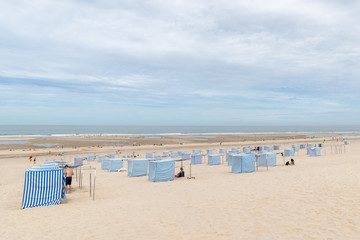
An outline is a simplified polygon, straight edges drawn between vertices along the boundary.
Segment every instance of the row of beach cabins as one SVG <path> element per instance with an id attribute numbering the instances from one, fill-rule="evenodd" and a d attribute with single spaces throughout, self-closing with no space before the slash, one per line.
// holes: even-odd
<path id="1" fill-rule="evenodd" d="M 274 167 L 278 165 L 285 165 L 285 161 L 286 157 L 292 157 L 301 149 L 306 149 L 308 156 L 313 157 L 320 156 L 324 143 L 318 144 L 308 144 L 292 145 L 291 148 L 280 151 L 279 145 L 269 146 L 260 146 L 255 148 L 247 147 L 243 147 L 241 152 L 239 148 L 235 147 L 228 151 L 224 148 L 220 148 L 216 154 L 213 149 L 208 149 L 203 153 L 199 150 L 194 150 L 190 153 L 183 151 L 165 151 L 160 155 L 154 155 L 153 152 L 147 152 L 145 158 L 140 159 L 136 158 L 116 158 L 115 154 L 99 155 L 89 155 L 85 157 L 75 157 L 73 163 L 61 161 L 51 161 L 45 162 L 39 166 L 35 166 L 26 170 L 22 204 L 21 208 L 55 205 L 60 203 L 62 199 L 66 198 L 65 191 L 65 185 L 64 166 L 68 165 L 76 171 L 76 179 L 79 183 L 79 187 L 82 188 L 82 173 L 88 171 L 90 178 L 90 195 L 95 199 L 96 168 L 89 165 L 84 164 L 84 161 L 91 162 L 96 161 L 101 164 L 101 169 L 111 172 L 118 171 L 127 171 L 127 175 L 131 177 L 148 176 L 148 180 L 153 182 L 168 181 L 174 180 L 175 170 L 175 162 L 180 162 L 183 167 L 183 161 L 190 161 L 190 167 L 189 178 L 195 178 L 191 176 L 191 165 L 207 163 L 207 165 L 219 165 L 225 162 L 231 167 L 231 173 L 249 173 L 254 172 L 260 167 Z M 281 153 L 282 164 L 278 164 L 278 157 Z M 127 169 L 123 168 L 124 161 L 127 161 Z M 350 141 L 345 141 L 344 144 L 348 145 Z"/>

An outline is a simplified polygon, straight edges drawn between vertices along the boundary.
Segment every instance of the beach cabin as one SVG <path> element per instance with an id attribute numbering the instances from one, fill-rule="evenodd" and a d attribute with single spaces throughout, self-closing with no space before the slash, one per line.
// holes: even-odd
<path id="1" fill-rule="evenodd" d="M 129 159 L 128 162 L 128 176 L 131 177 L 146 176 L 148 171 L 148 169 L 149 159 Z"/>
<path id="2" fill-rule="evenodd" d="M 254 172 L 255 170 L 255 164 L 256 158 L 254 154 L 234 154 L 236 155 L 232 155 L 232 160 L 231 158 L 232 165 L 231 163 L 232 169 L 232 173 L 245 173 Z"/>
<path id="3" fill-rule="evenodd" d="M 191 154 L 189 153 L 184 153 L 181 155 L 181 159 L 184 160 L 190 160 Z"/>
<path id="4" fill-rule="evenodd" d="M 109 163 L 110 162 L 108 171 L 111 172 L 119 171 L 123 166 L 123 159 L 109 159 Z"/>
<path id="5" fill-rule="evenodd" d="M 269 153 L 268 151 L 268 153 L 257 155 L 256 155 L 258 163 L 258 167 L 276 166 L 276 153 Z"/>
<path id="6" fill-rule="evenodd" d="M 146 152 L 146 158 L 153 158 L 153 152 Z"/>
<path id="7" fill-rule="evenodd" d="M 207 149 L 206 152 L 207 150 L 207 155 L 212 154 L 213 154 L 213 149 Z"/>
<path id="8" fill-rule="evenodd" d="M 279 146 L 278 145 L 274 145 L 273 148 L 273 150 L 279 150 Z"/>
<path id="9" fill-rule="evenodd" d="M 192 154 L 200 154 L 200 150 L 192 150 Z"/>
<path id="10" fill-rule="evenodd" d="M 55 167 L 47 168 L 45 167 L 41 169 L 37 168 L 32 168 L 28 169 L 25 173 L 25 178 L 23 196 L 21 208 L 23 209 L 25 208 L 43 206 L 55 205 L 60 203 L 62 198 L 65 198 L 65 184 L 64 169 L 52 169 Z"/>
<path id="11" fill-rule="evenodd" d="M 83 165 L 83 157 L 75 157 L 74 160 L 74 165 Z"/>
<path id="12" fill-rule="evenodd" d="M 233 147 L 231 151 L 233 151 L 236 152 L 234 151 L 238 152 L 238 150 L 239 152 L 238 147 Z"/>
<path id="13" fill-rule="evenodd" d="M 224 148 L 220 148 L 219 150 L 219 154 L 223 155 L 223 157 L 226 153 L 226 149 Z"/>
<path id="14" fill-rule="evenodd" d="M 168 151 L 164 151 L 162 155 L 162 157 L 169 157 L 170 156 L 170 152 Z"/>
<path id="15" fill-rule="evenodd" d="M 270 146 L 264 146 L 264 151 L 268 152 L 272 151 L 272 147 Z"/>
<path id="16" fill-rule="evenodd" d="M 161 160 L 162 158 L 162 156 L 160 155 L 153 155 L 152 158 L 154 160 Z"/>
<path id="17" fill-rule="evenodd" d="M 42 164 L 40 165 L 43 167 L 57 167 L 58 169 L 59 163 L 60 162 L 54 161 L 46 161 Z"/>
<path id="18" fill-rule="evenodd" d="M 149 163 L 149 178 L 148 176 L 149 181 L 157 182 L 162 181 L 169 181 L 174 180 L 175 168 L 175 160 L 171 159 L 171 160 L 151 161 Z"/>
<path id="19" fill-rule="evenodd" d="M 104 170 L 109 170 L 110 168 L 110 159 L 108 158 L 106 158 L 102 160 L 101 165 L 101 169 Z"/>
<path id="20" fill-rule="evenodd" d="M 101 155 L 97 157 L 97 162 L 101 163 L 106 157 L 105 155 Z"/>
<path id="21" fill-rule="evenodd" d="M 285 149 L 284 151 L 284 155 L 285 157 L 294 156 L 294 149 Z"/>
<path id="22" fill-rule="evenodd" d="M 228 166 L 231 166 L 231 162 L 232 156 L 238 154 L 237 152 L 233 151 L 229 151 L 226 155 L 226 161 L 228 162 Z"/>
<path id="23" fill-rule="evenodd" d="M 314 148 L 314 144 L 308 144 L 307 151 L 307 155 L 310 155 L 310 152 L 311 148 Z"/>
<path id="24" fill-rule="evenodd" d="M 306 147 L 306 145 L 304 144 L 300 144 L 300 149 L 305 149 Z"/>
<path id="25" fill-rule="evenodd" d="M 293 148 L 294 152 L 298 152 L 299 151 L 299 147 L 296 145 L 292 145 L 292 150 Z"/>
<path id="26" fill-rule="evenodd" d="M 88 155 L 87 157 L 87 161 L 94 161 L 95 160 L 95 156 L 93 155 Z"/>
<path id="27" fill-rule="evenodd" d="M 192 154 L 191 157 L 191 164 L 202 164 L 202 160 L 203 156 L 202 154 Z"/>
<path id="28" fill-rule="evenodd" d="M 208 165 L 217 165 L 221 164 L 221 155 L 219 154 L 209 154 L 208 157 Z"/>
<path id="29" fill-rule="evenodd" d="M 243 152 L 246 154 L 250 154 L 251 152 L 251 148 L 249 147 L 243 147 Z"/>
<path id="30" fill-rule="evenodd" d="M 57 166 L 39 165 L 41 166 L 35 166 L 30 168 L 29 170 L 35 171 L 36 170 L 55 170 L 60 168 Z"/>
<path id="31" fill-rule="evenodd" d="M 115 157 L 115 154 L 107 154 L 107 158 L 112 159 L 116 158 Z"/>
<path id="32" fill-rule="evenodd" d="M 179 156 L 178 152 L 171 152 L 171 158 L 178 158 Z"/>
<path id="33" fill-rule="evenodd" d="M 314 148 L 311 148 L 309 153 L 310 157 L 322 156 L 321 155 L 321 148 L 317 147 L 312 147 Z"/>
<path id="34" fill-rule="evenodd" d="M 184 155 L 185 151 L 178 151 L 178 157 L 181 157 L 182 155 L 183 153 Z"/>

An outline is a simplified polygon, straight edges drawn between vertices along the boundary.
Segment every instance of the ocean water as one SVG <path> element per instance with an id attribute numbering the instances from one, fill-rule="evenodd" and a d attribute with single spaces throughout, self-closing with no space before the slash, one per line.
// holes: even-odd
<path id="1" fill-rule="evenodd" d="M 192 134 L 196 135 L 209 134 L 260 134 L 283 133 L 310 133 L 314 134 L 329 133 L 348 133 L 351 135 L 356 135 L 360 134 L 360 126 L 137 126 L 103 125 L 0 125 L 0 136 L 53 136 L 71 136 L 94 135 L 160 135 L 171 135 Z"/>

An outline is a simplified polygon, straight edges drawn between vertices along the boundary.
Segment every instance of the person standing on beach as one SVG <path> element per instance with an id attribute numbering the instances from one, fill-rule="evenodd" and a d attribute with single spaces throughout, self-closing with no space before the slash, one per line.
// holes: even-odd
<path id="1" fill-rule="evenodd" d="M 74 173 L 72 169 L 68 167 L 70 166 L 66 165 L 65 164 L 65 169 L 66 185 L 66 193 L 70 193 L 71 189 L 72 175 L 73 177 Z"/>
<path id="2" fill-rule="evenodd" d="M 36 158 L 35 156 L 33 160 L 34 164 L 36 164 Z"/>
<path id="3" fill-rule="evenodd" d="M 31 163 L 32 160 L 32 156 L 29 156 L 29 160 Z"/>

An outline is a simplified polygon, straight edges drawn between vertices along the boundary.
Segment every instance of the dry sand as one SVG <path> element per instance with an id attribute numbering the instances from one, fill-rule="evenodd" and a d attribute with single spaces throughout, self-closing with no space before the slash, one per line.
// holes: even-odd
<path id="1" fill-rule="evenodd" d="M 97 168 L 96 193 L 95 202 L 89 197 L 88 178 L 84 176 L 84 186 L 81 190 L 74 178 L 73 183 L 73 192 L 59 205 L 54 206 L 20 209 L 21 204 L 25 169 L 33 165 L 28 160 L 28 155 L 38 154 L 37 165 L 47 160 L 54 160 L 54 156 L 44 155 L 49 150 L 25 151 L 1 151 L 0 168 L 0 239 L 173 239 L 360 239 L 360 140 L 353 139 L 344 152 L 335 154 L 335 148 L 331 151 L 332 142 L 328 141 L 321 157 L 308 157 L 304 149 L 294 156 L 297 165 L 287 167 L 283 166 L 271 167 L 268 172 L 264 167 L 255 173 L 241 174 L 232 174 L 230 167 L 225 164 L 216 166 L 200 165 L 192 165 L 192 172 L 195 179 L 183 178 L 168 182 L 151 183 L 147 177 L 129 178 L 126 172 L 109 172 L 100 170 L 100 164 L 94 161 L 88 164 Z M 151 148 L 158 154 L 165 150 L 219 149 L 219 143 L 198 144 L 155 146 L 123 147 L 119 156 L 131 154 L 134 150 L 142 156 Z M 102 148 L 80 148 L 62 157 L 69 161 L 76 155 L 86 156 L 87 152 L 114 152 L 117 148 L 111 146 Z M 315 141 L 319 143 L 320 139 L 294 139 L 281 141 L 281 150 L 290 147 L 292 143 Z M 260 142 L 243 142 L 242 145 L 265 145 L 280 142 L 275 140 Z M 229 149 L 234 145 L 229 141 L 221 146 Z M 185 162 L 185 173 L 189 174 L 189 162 Z M 283 160 L 278 154 L 277 163 L 282 166 Z M 181 164 L 176 163 L 176 172 Z"/>

